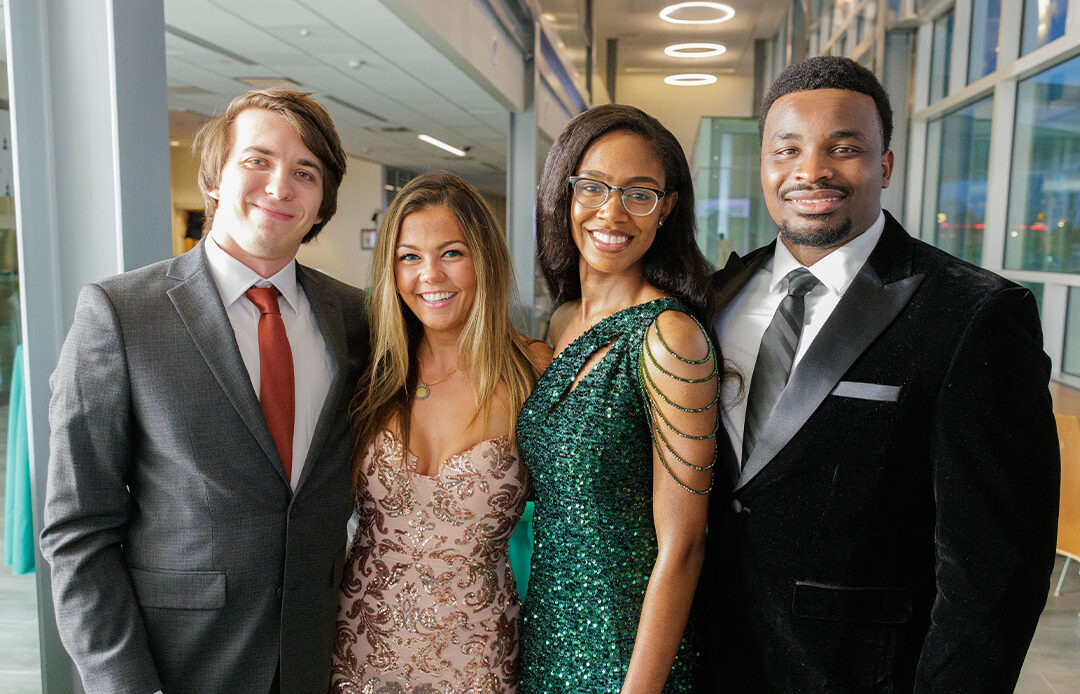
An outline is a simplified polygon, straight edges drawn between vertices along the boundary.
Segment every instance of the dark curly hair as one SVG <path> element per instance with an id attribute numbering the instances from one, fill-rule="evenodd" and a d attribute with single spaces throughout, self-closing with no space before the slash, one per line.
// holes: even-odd
<path id="1" fill-rule="evenodd" d="M 588 109 L 571 120 L 548 151 L 537 193 L 537 258 L 551 296 L 556 304 L 580 298 L 579 252 L 571 236 L 571 215 L 572 193 L 567 180 L 575 174 L 583 154 L 596 139 L 611 132 L 632 132 L 648 142 L 663 167 L 666 190 L 678 192 L 676 203 L 643 258 L 644 276 L 650 284 L 681 301 L 695 314 L 702 317 L 706 301 L 707 281 L 711 269 L 695 240 L 696 228 L 693 183 L 684 151 L 674 135 L 654 118 L 632 106 L 609 104 Z"/>
<path id="2" fill-rule="evenodd" d="M 874 100 L 879 117 L 883 140 L 883 151 L 888 150 L 893 129 L 892 111 L 887 92 L 872 72 L 849 58 L 834 56 L 816 56 L 791 64 L 780 73 L 769 89 L 763 100 L 759 113 L 759 143 L 763 137 L 765 119 L 773 103 L 781 97 L 793 92 L 823 89 L 841 89 L 866 94 Z"/>

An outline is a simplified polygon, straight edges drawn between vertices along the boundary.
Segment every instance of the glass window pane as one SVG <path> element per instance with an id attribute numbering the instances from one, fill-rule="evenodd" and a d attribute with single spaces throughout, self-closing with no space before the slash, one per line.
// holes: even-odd
<path id="1" fill-rule="evenodd" d="M 787 22 L 785 18 L 780 25 L 774 39 L 774 55 L 775 59 L 774 70 L 775 75 L 780 73 L 787 64 Z"/>
<path id="2" fill-rule="evenodd" d="M 692 161 L 699 245 L 709 261 L 717 267 L 724 265 L 732 250 L 744 255 L 751 250 L 770 242 L 776 236 L 776 228 L 766 208 L 760 182 L 760 146 L 758 140 L 757 122 L 755 118 L 739 118 L 707 117 L 702 119 Z"/>
<path id="3" fill-rule="evenodd" d="M 860 18 L 860 22 L 858 32 L 857 44 L 860 44 L 864 40 L 874 34 L 876 27 L 876 21 L 877 3 L 871 2 L 864 9 Z"/>
<path id="4" fill-rule="evenodd" d="M 1021 281 L 1017 283 L 1033 292 L 1039 313 L 1041 315 L 1042 306 L 1044 291 L 1044 283 L 1039 283 Z"/>
<path id="5" fill-rule="evenodd" d="M 1023 22 L 1021 50 L 1022 56 L 1051 41 L 1064 35 L 1066 14 L 1068 4 L 1067 0 L 1025 0 Z"/>
<path id="6" fill-rule="evenodd" d="M 863 56 L 858 61 L 860 65 L 861 65 L 871 72 L 875 72 L 874 65 L 874 61 L 876 56 L 875 51 L 871 50 L 865 52 Z"/>
<path id="7" fill-rule="evenodd" d="M 972 20 L 968 75 L 968 84 L 991 73 L 996 69 L 999 46 L 1000 0 L 973 0 Z"/>
<path id="8" fill-rule="evenodd" d="M 948 86 L 950 73 L 951 53 L 955 12 L 951 10 L 946 14 L 934 21 L 932 39 L 932 50 L 929 103 L 933 103 L 944 97 L 948 92 Z"/>
<path id="9" fill-rule="evenodd" d="M 1076 128 L 1080 119 L 1080 56 L 1019 82 L 1018 86 L 1007 224 L 1005 268 L 1080 273 L 1080 131 Z"/>
<path id="10" fill-rule="evenodd" d="M 989 157 L 992 98 L 988 97 L 928 123 L 927 136 L 927 160 L 924 197 L 927 204 L 924 208 L 923 227 L 939 248 L 970 262 L 979 264 L 981 260 L 986 201 L 986 188 Z"/>
<path id="11" fill-rule="evenodd" d="M 27 418 L 27 380 L 23 372 L 19 268 L 17 248 L 12 147 L 8 81 L 0 78 L 0 238 L 0 476 L 7 482 L 0 487 L 0 505 L 5 509 L 0 518 L 0 530 L 3 536 L 3 564 L 0 568 L 0 619 L 5 625 L 3 665 L 0 669 L 0 690 L 41 692 L 41 679 L 38 635 L 37 586 L 34 574 L 36 553 L 33 526 L 30 455 L 34 443 L 28 439 Z M 0 71 L 11 67 L 3 62 L 4 49 L 0 46 Z M 0 15 L 0 32 L 4 32 L 4 17 Z M 40 473 L 44 473 L 43 461 L 38 461 Z"/>
<path id="12" fill-rule="evenodd" d="M 1069 287 L 1068 301 L 1062 370 L 1076 376 L 1080 376 L 1080 287 Z"/>
<path id="13" fill-rule="evenodd" d="M 836 0 L 832 10 L 833 14 L 833 26 L 832 33 L 835 34 L 842 30 L 846 29 L 851 12 L 853 0 Z"/>

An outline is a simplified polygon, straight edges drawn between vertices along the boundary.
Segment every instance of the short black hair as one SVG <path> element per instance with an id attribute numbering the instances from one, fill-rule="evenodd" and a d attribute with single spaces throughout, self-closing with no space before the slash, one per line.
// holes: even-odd
<path id="1" fill-rule="evenodd" d="M 883 139 L 883 151 L 888 151 L 893 130 L 892 111 L 887 92 L 873 73 L 853 60 L 843 57 L 826 55 L 813 57 L 791 64 L 780 73 L 769 89 L 763 100 L 759 113 L 759 142 L 763 140 L 765 118 L 773 103 L 781 97 L 793 92 L 823 89 L 839 89 L 852 91 L 868 95 L 874 100 L 879 117 Z"/>

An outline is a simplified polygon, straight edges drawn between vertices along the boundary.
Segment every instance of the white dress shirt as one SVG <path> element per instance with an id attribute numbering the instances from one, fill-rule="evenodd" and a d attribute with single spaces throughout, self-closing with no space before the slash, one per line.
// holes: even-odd
<path id="1" fill-rule="evenodd" d="M 332 376 L 330 355 L 303 289 L 296 281 L 296 263 L 294 259 L 275 275 L 266 279 L 221 249 L 211 236 L 207 235 L 204 242 L 209 268 L 234 331 L 238 347 L 256 395 L 260 396 L 260 366 L 258 336 L 259 310 L 244 294 L 252 286 L 274 286 L 281 292 L 279 307 L 292 352 L 295 389 L 295 411 L 291 476 L 290 483 L 294 490 L 302 472 L 316 424 L 323 408 Z"/>
<path id="2" fill-rule="evenodd" d="M 722 388 L 722 417 L 737 458 L 742 461 L 742 436 L 746 413 L 746 401 L 762 337 L 787 292 L 786 274 L 802 266 L 778 238 L 773 257 L 765 262 L 717 318 L 717 329 L 724 358 L 736 367 L 743 376 L 743 389 L 740 395 L 737 381 L 728 378 Z M 794 370 L 877 244 L 884 227 L 884 215 L 880 213 L 878 219 L 864 232 L 807 268 L 820 282 L 806 297 L 803 328 L 792 366 Z"/>

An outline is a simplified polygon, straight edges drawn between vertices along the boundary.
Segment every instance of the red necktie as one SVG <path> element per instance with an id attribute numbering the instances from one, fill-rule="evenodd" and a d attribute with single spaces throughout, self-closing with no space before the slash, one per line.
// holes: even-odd
<path id="1" fill-rule="evenodd" d="M 258 338 L 260 357 L 260 404 L 279 455 L 283 463 L 286 476 L 291 480 L 292 449 L 295 405 L 294 376 L 291 349 L 277 301 L 280 291 L 272 287 L 251 287 L 244 295 L 259 309 Z"/>

